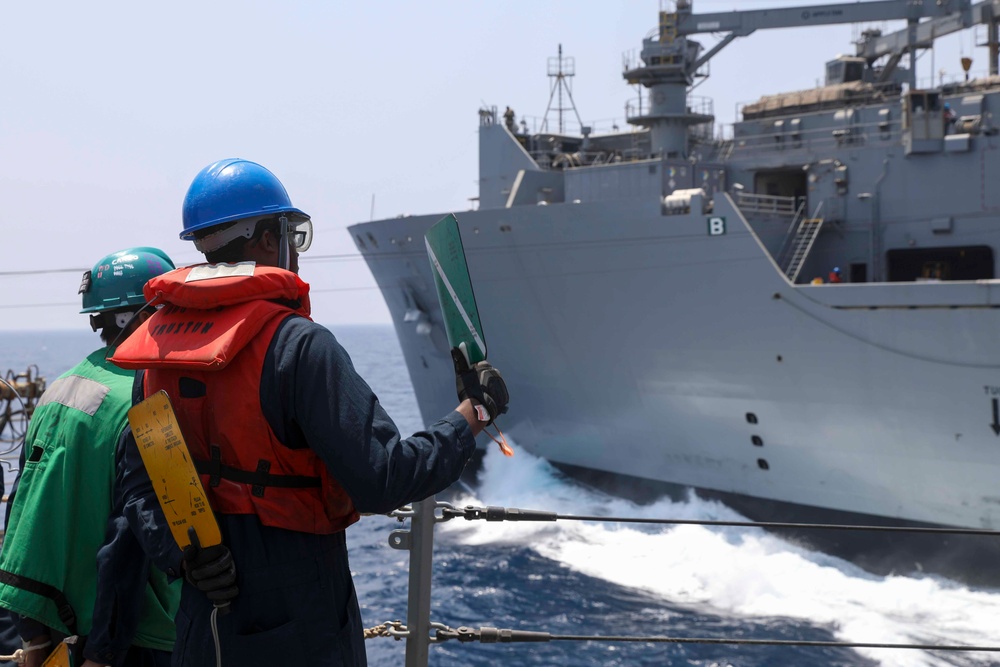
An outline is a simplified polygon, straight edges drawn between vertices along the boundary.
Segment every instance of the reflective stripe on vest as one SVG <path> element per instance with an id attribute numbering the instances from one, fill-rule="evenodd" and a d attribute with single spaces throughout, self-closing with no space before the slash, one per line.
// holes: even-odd
<path id="1" fill-rule="evenodd" d="M 58 403 L 67 407 L 79 410 L 90 416 L 94 416 L 111 389 L 107 386 L 97 381 L 77 375 L 69 375 L 58 379 L 44 392 L 36 405 L 36 409 L 50 403 Z"/>

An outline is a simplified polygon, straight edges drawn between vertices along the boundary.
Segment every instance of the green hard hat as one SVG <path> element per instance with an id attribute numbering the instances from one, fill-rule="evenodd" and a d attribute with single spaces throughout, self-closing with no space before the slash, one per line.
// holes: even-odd
<path id="1" fill-rule="evenodd" d="M 151 278 L 174 269 L 173 261 L 160 249 L 149 247 L 135 247 L 113 253 L 103 258 L 89 271 L 85 272 L 79 291 L 82 296 L 82 313 L 94 313 L 133 307 L 138 308 L 147 303 L 143 293 L 144 284 Z"/>

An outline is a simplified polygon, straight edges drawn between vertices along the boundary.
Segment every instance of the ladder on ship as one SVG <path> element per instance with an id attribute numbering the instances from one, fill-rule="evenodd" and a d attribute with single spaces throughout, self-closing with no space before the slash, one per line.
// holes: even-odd
<path id="1" fill-rule="evenodd" d="M 660 16 L 659 31 L 661 43 L 673 43 L 677 37 L 677 13 L 661 11 Z"/>
<path id="2" fill-rule="evenodd" d="M 824 219 L 820 216 L 810 218 L 803 218 L 799 223 L 793 241 L 791 254 L 784 272 L 791 282 L 795 283 L 801 269 L 823 225 Z"/>

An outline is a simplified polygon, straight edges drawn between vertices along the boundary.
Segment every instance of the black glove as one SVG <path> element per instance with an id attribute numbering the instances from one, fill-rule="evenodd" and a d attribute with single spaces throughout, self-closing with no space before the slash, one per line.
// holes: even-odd
<path id="1" fill-rule="evenodd" d="M 236 571 L 230 550 L 223 544 L 202 548 L 193 526 L 188 529 L 188 535 L 192 543 L 183 550 L 185 577 L 187 581 L 206 594 L 209 599 L 218 607 L 226 605 L 239 594 L 236 584 Z"/>
<path id="2" fill-rule="evenodd" d="M 509 396 L 504 380 L 498 371 L 488 361 L 480 361 L 470 367 L 462 351 L 454 347 L 451 351 L 455 367 L 457 392 L 459 400 L 472 399 L 483 405 L 489 414 L 491 423 L 501 414 L 507 413 Z"/>

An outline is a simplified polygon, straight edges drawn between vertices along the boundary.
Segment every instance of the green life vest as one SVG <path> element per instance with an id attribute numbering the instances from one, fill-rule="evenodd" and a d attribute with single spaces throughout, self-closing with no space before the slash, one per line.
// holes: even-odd
<path id="1" fill-rule="evenodd" d="M 104 539 L 111 508 L 116 466 L 115 457 L 117 442 L 127 424 L 127 412 L 130 406 L 134 372 L 122 370 L 105 360 L 106 348 L 99 349 L 50 385 L 42 395 L 31 420 L 25 442 L 25 464 L 15 497 L 0 557 L 0 570 L 44 583 L 63 593 L 75 612 L 78 633 L 88 635 L 92 625 L 97 583 L 96 558 Z M 138 629 L 133 645 L 171 651 L 175 640 L 174 618 L 180 598 L 180 580 L 168 585 L 166 574 L 153 567 L 147 584 Z M 52 598 L 5 583 L 0 583 L 0 605 L 63 632 L 69 633 Z"/>

